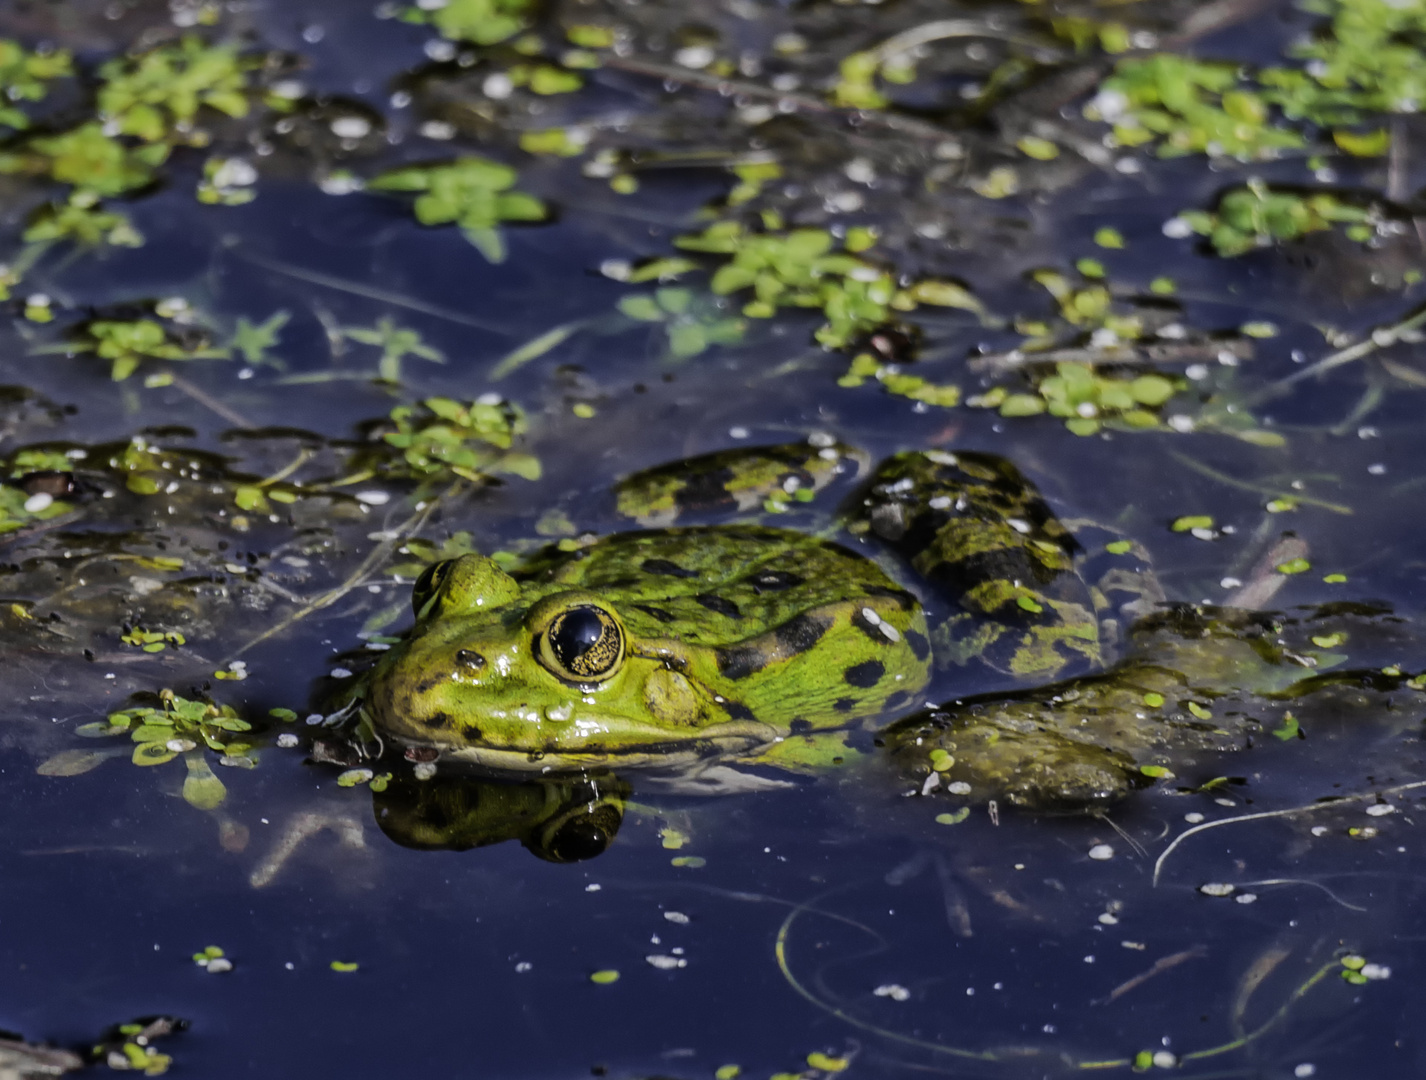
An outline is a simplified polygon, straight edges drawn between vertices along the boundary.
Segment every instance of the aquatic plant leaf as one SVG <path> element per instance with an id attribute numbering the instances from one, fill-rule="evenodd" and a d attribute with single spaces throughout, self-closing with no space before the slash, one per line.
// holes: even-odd
<path id="1" fill-rule="evenodd" d="M 182 791 L 183 797 L 190 805 L 202 810 L 212 810 L 223 802 L 226 796 L 226 787 L 213 772 L 201 750 L 195 750 L 184 754 L 184 759 L 187 771 Z"/>

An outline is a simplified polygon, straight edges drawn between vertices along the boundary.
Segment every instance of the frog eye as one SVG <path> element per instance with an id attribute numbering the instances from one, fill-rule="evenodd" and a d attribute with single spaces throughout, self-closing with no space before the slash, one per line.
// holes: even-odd
<path id="1" fill-rule="evenodd" d="M 539 834 L 525 840 L 525 846 L 540 858 L 557 863 L 568 863 L 587 860 L 602 854 L 613 840 L 622 822 L 622 810 L 619 805 L 606 802 L 579 808 L 574 814 L 554 820 Z"/>
<path id="2" fill-rule="evenodd" d="M 442 584 L 457 560 L 448 559 L 433 564 L 425 569 L 414 584 L 412 592 L 412 604 L 415 615 L 420 618 L 427 607 L 438 593 Z"/>
<path id="3" fill-rule="evenodd" d="M 609 612 L 593 605 L 579 605 L 564 610 L 551 619 L 541 640 L 541 658 L 546 667 L 563 677 L 580 682 L 600 681 L 611 676 L 623 662 L 624 638 L 622 628 Z"/>

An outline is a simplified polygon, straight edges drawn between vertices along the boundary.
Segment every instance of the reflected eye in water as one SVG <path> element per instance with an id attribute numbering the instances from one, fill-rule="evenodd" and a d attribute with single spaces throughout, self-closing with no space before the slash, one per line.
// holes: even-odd
<path id="1" fill-rule="evenodd" d="M 616 803 L 603 802 L 582 808 L 571 816 L 553 821 L 537 835 L 525 839 L 525 845 L 532 853 L 549 862 L 569 863 L 587 860 L 602 854 L 612 842 L 622 822 L 622 811 Z"/>
<path id="2" fill-rule="evenodd" d="M 609 612 L 592 605 L 581 605 L 562 612 L 552 619 L 543 637 L 541 653 L 545 665 L 559 675 L 578 681 L 598 681 L 612 676 L 622 662 L 624 651 L 624 635 L 621 627 Z"/>

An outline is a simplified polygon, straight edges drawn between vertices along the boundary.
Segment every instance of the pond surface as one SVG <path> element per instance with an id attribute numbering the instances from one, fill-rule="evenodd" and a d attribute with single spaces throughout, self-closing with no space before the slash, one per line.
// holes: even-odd
<path id="1" fill-rule="evenodd" d="M 1426 1064 L 1418 1027 L 1426 850 L 1414 822 L 1426 793 L 1422 730 L 1423 499 L 1422 229 L 1426 3 L 968 4 L 419 3 L 18 0 L 0 13 L 0 84 L 0 210 L 9 295 L 0 334 L 0 606 L 9 711 L 0 735 L 6 829 L 0 848 L 0 1026 L 31 1042 L 87 1050 L 112 1024 L 170 1015 L 187 1029 L 96 1061 L 219 1078 L 246 1076 L 1064 1076 L 1170 1069 L 1195 1077 L 1416 1077 Z M 827 437 L 880 459 L 903 450 L 976 451 L 1010 459 L 1081 537 L 1102 526 L 1141 544 L 1173 611 L 1245 605 L 1279 662 L 1345 674 L 1333 690 L 1232 689 L 1245 724 L 1235 746 L 1139 759 L 1135 794 L 1095 813 L 1039 813 L 893 765 L 867 738 L 867 760 L 708 795 L 646 775 L 476 777 L 420 753 L 365 759 L 340 697 L 410 625 L 411 582 L 431 563 L 471 550 L 518 557 L 630 528 L 613 492 L 631 473 L 706 453 Z M 775 484 L 742 513 L 693 512 L 693 524 L 756 520 L 831 536 L 853 480 L 820 493 Z M 1025 683 L 976 665 L 937 672 L 919 704 L 1023 691 Z M 573 862 L 555 827 L 570 813 L 602 824 Z M 431 436 L 440 409 L 464 409 L 455 436 Z M 778 248 L 802 228 L 813 257 Z M 428 168 L 477 159 L 463 180 Z"/>

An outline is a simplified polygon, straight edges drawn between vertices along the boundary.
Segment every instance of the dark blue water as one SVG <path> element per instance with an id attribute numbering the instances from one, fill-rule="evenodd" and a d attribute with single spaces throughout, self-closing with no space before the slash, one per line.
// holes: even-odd
<path id="1" fill-rule="evenodd" d="M 379 829 L 370 791 L 336 786 L 337 769 L 270 745 L 254 771 L 219 768 L 229 799 L 206 814 L 183 802 L 179 761 L 141 771 L 121 756 L 77 777 L 37 777 L 38 762 L 84 743 L 71 733 L 143 690 L 202 691 L 254 718 L 281 706 L 305 715 L 323 676 L 374 622 L 399 630 L 408 586 L 384 573 L 245 654 L 250 679 L 219 683 L 210 674 L 293 607 L 237 600 L 200 616 L 192 650 L 136 662 L 116 642 L 121 614 L 75 602 L 63 624 L 108 641 L 98 659 L 14 650 L 11 721 L 0 735 L 5 831 L 0 847 L 0 1025 L 36 1041 L 83 1046 L 108 1024 L 154 1013 L 184 1017 L 190 1030 L 164 1043 L 182 1074 L 209 1076 L 707 1076 L 733 1063 L 755 1078 L 810 1069 L 809 1053 L 848 1059 L 851 1076 L 1061 1076 L 1126 1072 L 1136 1053 L 1172 1053 L 1191 1076 L 1324 1077 L 1421 1075 L 1424 1052 L 1415 1025 L 1423 959 L 1420 730 L 1346 715 L 1290 742 L 1265 738 L 1249 752 L 1197 761 L 1183 786 L 1226 775 L 1235 782 L 1199 795 L 1164 785 L 1099 818 L 1034 816 L 977 806 L 958 824 L 876 763 L 769 792 L 699 799 L 635 788 L 616 840 L 600 858 L 568 866 L 540 861 L 514 840 L 459 852 L 403 848 Z M 528 540 L 551 508 L 592 532 L 615 530 L 609 486 L 634 469 L 733 445 L 781 442 L 829 429 L 873 456 L 928 444 L 1004 453 L 1036 480 L 1061 515 L 1109 522 L 1147 543 L 1172 598 L 1222 600 L 1222 580 L 1286 528 L 1308 541 L 1315 572 L 1291 579 L 1273 602 L 1286 611 L 1334 601 L 1380 602 L 1409 621 L 1423 608 L 1420 391 L 1364 363 L 1301 384 L 1257 409 L 1259 421 L 1288 435 L 1286 447 L 1257 447 L 1222 435 L 1126 434 L 1077 439 L 1049 419 L 1008 421 L 985 409 L 928 409 L 870 387 L 838 388 L 848 357 L 809 344 L 816 321 L 793 314 L 751 327 L 746 344 L 671 363 L 658 330 L 611 318 L 627 287 L 599 272 L 605 260 L 664 255 L 729 183 L 714 167 L 648 169 L 638 196 L 618 197 L 568 162 L 419 136 L 420 105 L 392 106 L 390 94 L 424 63 L 428 30 L 374 17 L 368 5 L 313 1 L 246 10 L 238 22 L 269 47 L 301 55 L 310 91 L 361 102 L 387 116 L 388 147 L 344 163 L 360 173 L 477 150 L 521 161 L 521 185 L 557 208 L 551 224 L 505 228 L 509 259 L 492 266 L 454 230 L 417 227 L 402 199 L 322 192 L 311 178 L 331 164 L 278 150 L 247 207 L 202 207 L 191 198 L 202 156 L 176 154 L 161 190 L 120 204 L 147 239 L 144 248 L 41 259 L 20 292 L 46 291 L 70 319 L 180 295 L 218 336 L 287 311 L 274 366 L 231 361 L 172 365 L 186 385 L 113 384 L 95 357 L 30 352 L 62 336 L 14 316 L 0 332 L 0 379 L 73 409 L 50 423 L 10 423 L 5 450 L 39 440 L 89 446 L 161 427 L 164 447 L 216 451 L 252 477 L 276 473 L 298 440 L 350 440 L 401 401 L 499 392 L 528 410 L 542 480 L 513 479 L 442 507 L 425 529 L 436 543 L 465 530 L 483 551 Z M 1048 316 L 1053 308 L 1024 272 L 1094 254 L 1139 286 L 1166 271 L 1178 280 L 1184 324 L 1228 334 L 1250 319 L 1278 324 L 1236 376 L 1248 394 L 1330 353 L 1319 326 L 1360 334 L 1409 314 L 1420 291 L 1373 286 L 1341 252 L 1274 249 L 1223 261 L 1163 235 L 1165 217 L 1212 201 L 1226 179 L 1202 163 L 1146 160 L 1137 174 L 1082 170 L 958 224 L 972 234 L 1014 217 L 1017 243 L 927 244 L 908 257 L 972 284 L 996 312 Z M 216 564 L 251 553 L 267 573 L 289 555 L 316 565 L 284 586 L 304 598 L 342 580 L 411 509 L 401 500 L 263 522 L 218 554 L 193 520 L 174 526 Z M 114 19 L 80 3 L 0 13 L 0 32 L 104 57 L 165 17 L 142 6 Z M 978 390 L 965 355 L 1013 347 L 1021 335 L 956 312 L 934 313 L 935 377 Z M 446 362 L 405 358 L 400 387 L 371 381 L 378 351 L 332 334 L 384 318 L 417 332 Z M 1305 17 L 1275 10 L 1199 47 L 1235 59 L 1271 57 Z M 642 116 L 678 106 L 651 82 L 611 71 L 589 93 Z M 1154 863 L 1191 824 L 1380 791 L 1385 795 L 1204 831 Z M 490 370 L 517 347 L 564 323 L 582 329 L 497 383 Z M 1167 527 L 1183 513 L 1207 513 L 1236 530 L 1208 543 Z M 64 539 L 165 525 L 152 508 L 133 519 L 87 521 Z M 1262 504 L 1297 480 L 1320 503 L 1275 517 Z M 1355 662 L 1422 670 L 1411 644 Z M 208 944 L 223 948 L 234 970 L 209 974 L 189 958 Z M 6 220 L 13 231 L 45 189 L 16 187 Z M 1377 965 L 1365 986 L 1340 977 L 1347 951 Z M 1090 238 L 1106 222 L 1121 230 L 1128 249 L 1106 254 Z M 1277 162 L 1261 175 L 1301 182 L 1301 162 Z M 55 550 L 17 546 L 14 574 Z M 283 838 L 304 821 L 312 834 L 277 861 Z M 1383 399 L 1355 420 L 1352 409 L 1376 385 Z M 1405 190 L 1419 188 L 1424 167 L 1407 158 Z M 1381 184 L 1368 162 L 1343 183 Z M 824 506 L 793 522 L 825 526 Z M 36 601 L 29 583 L 4 598 Z"/>

